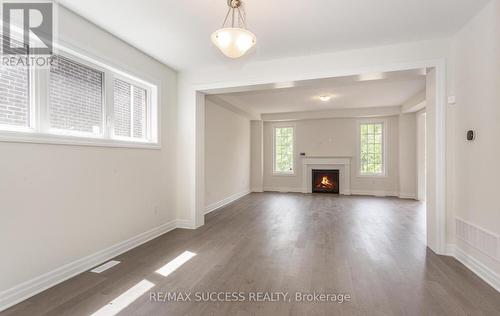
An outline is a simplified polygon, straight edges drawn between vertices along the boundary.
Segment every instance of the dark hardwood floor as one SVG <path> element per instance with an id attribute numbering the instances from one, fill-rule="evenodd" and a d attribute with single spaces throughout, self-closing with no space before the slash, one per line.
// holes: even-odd
<path id="1" fill-rule="evenodd" d="M 111 309 L 127 305 L 116 315 L 500 315 L 500 294 L 454 259 L 436 255 L 425 247 L 425 211 L 422 203 L 401 199 L 319 194 L 296 194 L 262 193 L 249 195 L 230 205 L 207 216 L 205 226 L 194 231 L 177 229 L 115 258 L 120 264 L 100 274 L 86 272 L 5 311 L 1 315 L 90 315 L 104 307 Z M 192 292 L 192 301 L 196 292 L 244 292 L 246 302 L 151 302 L 151 293 L 164 292 Z M 352 296 L 349 302 L 298 302 L 294 300 L 296 292 L 341 293 Z M 288 292 L 291 302 L 248 302 L 250 293 L 259 292 Z M 139 292 L 144 294 L 134 300 L 130 290 L 145 282 L 154 287 Z M 154 272 L 176 258 L 166 269 L 170 274 L 166 276 Z M 172 272 L 171 265 L 182 263 L 182 258 L 188 260 Z M 197 255 L 190 258 L 182 255 L 187 251 Z M 109 305 L 117 296 L 122 298 Z"/>

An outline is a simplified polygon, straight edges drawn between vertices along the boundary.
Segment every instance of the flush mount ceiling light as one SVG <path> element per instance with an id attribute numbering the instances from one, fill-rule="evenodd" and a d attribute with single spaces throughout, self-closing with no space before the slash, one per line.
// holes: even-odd
<path id="1" fill-rule="evenodd" d="M 250 48 L 254 46 L 256 42 L 256 38 L 254 34 L 246 29 L 245 19 L 246 17 L 244 9 L 241 0 L 228 0 L 227 3 L 229 8 L 221 28 L 213 33 L 211 39 L 215 46 L 226 56 L 232 58 L 238 58 L 244 55 Z M 229 19 L 230 17 L 230 23 L 227 23 Z"/>
<path id="2" fill-rule="evenodd" d="M 322 95 L 324 96 L 319 96 L 319 100 L 323 102 L 327 102 L 331 100 L 332 98 L 333 97 L 326 95 Z"/>

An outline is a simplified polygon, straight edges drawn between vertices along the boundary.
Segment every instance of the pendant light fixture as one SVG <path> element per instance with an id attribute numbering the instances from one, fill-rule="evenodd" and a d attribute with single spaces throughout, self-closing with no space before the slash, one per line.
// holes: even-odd
<path id="1" fill-rule="evenodd" d="M 232 58 L 238 58 L 244 55 L 250 48 L 254 46 L 256 42 L 256 38 L 254 34 L 246 29 L 245 19 L 246 17 L 244 9 L 243 9 L 241 0 L 226 0 L 229 8 L 221 28 L 211 35 L 211 39 L 214 45 L 226 56 Z M 231 23 L 227 23 L 229 19 Z"/>

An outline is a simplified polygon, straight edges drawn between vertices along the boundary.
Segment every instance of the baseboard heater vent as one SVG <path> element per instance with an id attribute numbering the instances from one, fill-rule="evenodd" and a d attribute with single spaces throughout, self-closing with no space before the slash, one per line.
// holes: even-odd
<path id="1" fill-rule="evenodd" d="M 108 262 L 103 264 L 102 265 L 95 268 L 90 271 L 96 273 L 101 273 L 120 263 L 120 261 L 119 261 L 112 260 Z"/>
<path id="2" fill-rule="evenodd" d="M 500 237 L 493 233 L 487 231 L 477 226 L 459 218 L 455 218 L 456 220 L 456 236 L 460 239 L 466 243 L 482 252 L 487 255 L 495 259 L 500 260 Z"/>

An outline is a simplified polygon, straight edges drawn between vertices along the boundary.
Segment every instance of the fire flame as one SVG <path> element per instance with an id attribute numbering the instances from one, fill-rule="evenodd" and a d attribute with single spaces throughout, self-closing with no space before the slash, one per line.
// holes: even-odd
<path id="1" fill-rule="evenodd" d="M 334 188 L 334 183 L 331 182 L 327 176 L 323 176 L 322 179 L 322 180 L 318 186 L 322 188 L 330 188 L 328 189 Z"/>

